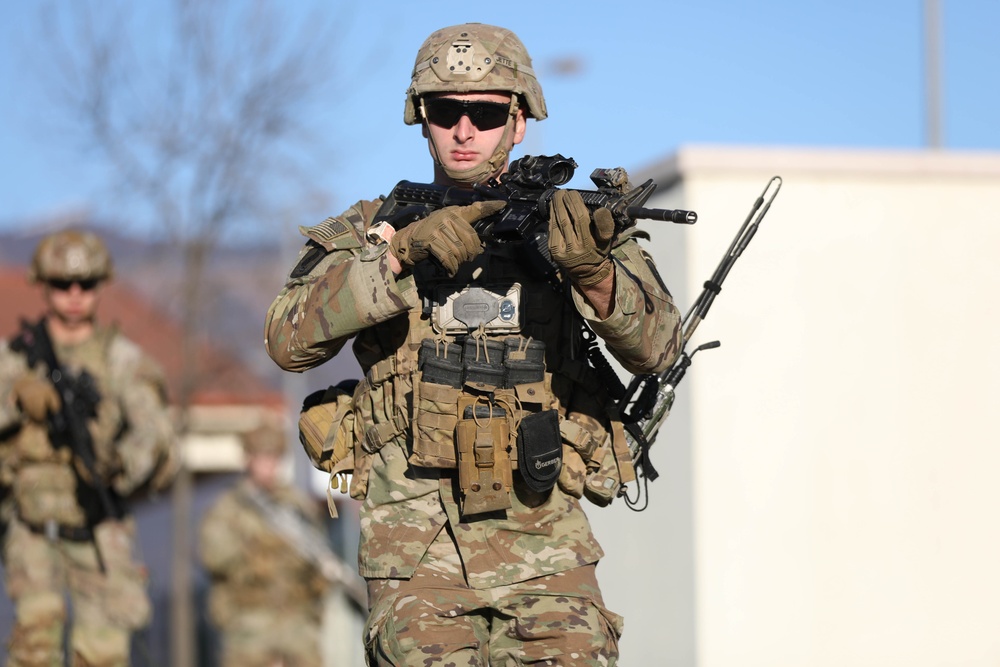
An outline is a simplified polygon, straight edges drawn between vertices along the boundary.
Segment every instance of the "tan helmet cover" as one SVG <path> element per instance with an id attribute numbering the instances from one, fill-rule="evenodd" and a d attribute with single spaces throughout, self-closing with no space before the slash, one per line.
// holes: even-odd
<path id="1" fill-rule="evenodd" d="M 525 102 L 527 115 L 541 121 L 548 116 L 541 87 L 531 66 L 530 56 L 519 38 L 507 29 L 478 23 L 470 23 L 440 29 L 429 36 L 418 51 L 410 86 L 407 90 L 403 121 L 410 126 L 422 122 L 417 112 L 419 97 L 429 93 L 451 92 L 458 93 L 493 91 L 504 91 L 521 96 Z"/>
<path id="2" fill-rule="evenodd" d="M 279 456 L 284 454 L 287 449 L 286 435 L 278 425 L 265 422 L 242 435 L 242 441 L 244 452 L 248 455 L 268 454 Z"/>
<path id="3" fill-rule="evenodd" d="M 43 238 L 36 249 L 28 274 L 29 281 L 36 282 L 51 280 L 106 280 L 113 276 L 113 268 L 109 252 L 99 237 L 90 232 L 75 230 L 63 230 Z"/>

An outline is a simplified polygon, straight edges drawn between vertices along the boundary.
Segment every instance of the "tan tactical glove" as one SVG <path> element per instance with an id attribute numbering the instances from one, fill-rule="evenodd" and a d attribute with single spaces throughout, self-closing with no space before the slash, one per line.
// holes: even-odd
<path id="1" fill-rule="evenodd" d="M 576 285 L 585 287 L 599 283 L 612 273 L 613 266 L 609 257 L 614 230 L 614 221 L 610 210 L 601 208 L 594 212 L 593 219 L 579 192 L 571 190 L 560 190 L 555 193 L 550 205 L 549 236 L 548 245 L 551 257 L 565 272 Z"/>
<path id="2" fill-rule="evenodd" d="M 452 206 L 435 211 L 427 217 L 396 232 L 390 243 L 390 250 L 403 268 L 409 268 L 432 255 L 441 263 L 450 276 L 455 276 L 460 265 L 479 255 L 483 249 L 483 245 L 471 224 L 500 210 L 507 204 L 502 201 L 484 201 L 465 206 Z"/>
<path id="3" fill-rule="evenodd" d="M 61 401 L 58 393 L 53 385 L 49 381 L 30 373 L 26 373 L 16 380 L 12 388 L 11 396 L 19 406 L 26 417 L 35 422 L 44 422 L 50 413 L 58 411 L 61 406 Z"/>

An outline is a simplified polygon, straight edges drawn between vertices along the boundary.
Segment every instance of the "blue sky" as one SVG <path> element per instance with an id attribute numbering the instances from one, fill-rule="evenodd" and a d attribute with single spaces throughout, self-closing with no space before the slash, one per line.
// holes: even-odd
<path id="1" fill-rule="evenodd" d="M 474 21 L 508 26 L 524 40 L 539 72 L 550 112 L 549 120 L 529 124 L 529 135 L 518 154 L 560 152 L 581 164 L 574 186 L 588 187 L 586 176 L 593 168 L 623 166 L 634 171 L 667 157 L 681 145 L 694 143 L 919 149 L 924 143 L 923 0 L 841 0 L 837 2 L 704 0 L 695 3 L 666 0 L 546 2 L 523 3 L 369 2 L 353 9 L 341 39 L 330 45 L 343 72 L 361 81 L 323 106 L 317 121 L 331 148 L 329 158 L 313 170 L 317 186 L 328 193 L 335 214 L 357 199 L 384 194 L 400 179 L 430 180 L 431 168 L 419 129 L 402 124 L 403 95 L 417 48 L 430 32 L 445 25 Z M 72 137 L 53 131 L 30 64 L 39 55 L 22 47 L 26 42 L 44 50 L 46 36 L 33 34 L 35 4 L 7 2 L 0 10 L 0 70 L 6 102 L 0 106 L 0 229 L 16 229 L 48 215 L 80 208 L 114 212 L 102 163 L 85 153 Z M 941 0 L 943 35 L 944 144 L 948 149 L 1000 151 L 1000 3 L 995 0 Z M 283 3 L 289 12 L 338 12 L 345 3 L 304 1 Z M 583 62 L 579 73 L 557 76 L 551 64 L 568 56 Z"/>

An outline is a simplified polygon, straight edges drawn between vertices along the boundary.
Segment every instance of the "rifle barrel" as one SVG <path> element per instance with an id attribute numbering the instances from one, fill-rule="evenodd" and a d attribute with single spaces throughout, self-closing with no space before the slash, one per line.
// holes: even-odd
<path id="1" fill-rule="evenodd" d="M 697 220 L 697 213 L 693 211 L 665 209 L 656 209 L 646 208 L 639 206 L 631 206 L 626 209 L 628 216 L 633 219 L 649 219 L 675 223 L 678 224 L 694 224 Z"/>

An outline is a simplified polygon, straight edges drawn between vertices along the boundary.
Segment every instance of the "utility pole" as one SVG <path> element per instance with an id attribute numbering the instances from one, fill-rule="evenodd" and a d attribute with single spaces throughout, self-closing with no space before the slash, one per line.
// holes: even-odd
<path id="1" fill-rule="evenodd" d="M 943 149 L 943 137 L 941 65 L 941 23 L 940 0 L 924 0 L 925 84 L 925 138 L 927 147 L 933 149 Z"/>

